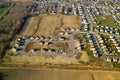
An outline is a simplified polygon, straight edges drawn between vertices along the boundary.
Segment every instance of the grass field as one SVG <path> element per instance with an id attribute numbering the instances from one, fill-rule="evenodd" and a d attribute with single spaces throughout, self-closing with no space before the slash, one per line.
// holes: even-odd
<path id="1" fill-rule="evenodd" d="M 107 26 L 116 27 L 116 23 L 114 19 L 110 16 L 97 16 L 97 19 L 99 23 L 97 24 Z"/>

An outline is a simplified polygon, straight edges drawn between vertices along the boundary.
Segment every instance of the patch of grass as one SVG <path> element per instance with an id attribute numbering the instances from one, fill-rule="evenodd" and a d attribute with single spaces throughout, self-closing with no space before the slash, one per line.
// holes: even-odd
<path id="1" fill-rule="evenodd" d="M 120 68 L 120 63 L 114 62 L 112 62 L 113 66 L 116 67 Z"/>
<path id="2" fill-rule="evenodd" d="M 104 38 L 108 40 L 106 41 L 110 40 L 110 36 L 108 35 L 104 35 Z"/>
<path id="3" fill-rule="evenodd" d="M 88 47 L 83 50 L 86 51 L 89 57 L 90 61 L 90 65 L 93 66 L 106 66 L 106 64 L 103 58 L 101 57 L 95 57 L 93 56 L 93 52 L 91 51 L 89 45 Z"/>
<path id="4" fill-rule="evenodd" d="M 94 32 L 97 26 L 95 24 L 93 27 L 93 30 Z"/>
<path id="5" fill-rule="evenodd" d="M 110 16 L 97 16 L 98 24 L 101 25 L 114 27 L 116 26 L 116 21 Z"/>
<path id="6" fill-rule="evenodd" d="M 88 55 L 89 56 L 93 56 L 93 52 L 89 49 L 91 48 L 87 46 L 84 50 L 83 48 L 83 51 L 86 51 Z"/>
<path id="7" fill-rule="evenodd" d="M 3 16 L 8 10 L 8 9 L 14 5 L 15 4 L 11 2 L 7 2 L 5 1 L 4 3 L 4 0 L 0 2 L 0 16 Z"/>
<path id="8" fill-rule="evenodd" d="M 117 52 L 117 55 L 120 56 L 120 52 Z"/>
<path id="9" fill-rule="evenodd" d="M 5 12 L 7 9 L 8 8 L 0 8 L 0 16 L 2 16 Z"/>

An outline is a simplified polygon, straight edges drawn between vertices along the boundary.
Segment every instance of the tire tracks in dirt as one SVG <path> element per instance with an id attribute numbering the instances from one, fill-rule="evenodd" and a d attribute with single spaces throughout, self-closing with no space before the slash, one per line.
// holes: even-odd
<path id="1" fill-rule="evenodd" d="M 36 34 L 38 31 L 40 27 L 41 22 L 43 18 L 41 15 L 39 21 L 38 19 L 37 27 L 34 32 L 33 35 L 37 35 Z"/>
<path id="2" fill-rule="evenodd" d="M 63 19 L 63 15 L 61 15 L 61 26 L 62 28 L 64 24 Z"/>

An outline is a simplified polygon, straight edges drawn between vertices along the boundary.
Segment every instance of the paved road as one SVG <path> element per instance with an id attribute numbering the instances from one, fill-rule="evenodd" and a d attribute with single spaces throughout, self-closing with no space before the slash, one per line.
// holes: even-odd
<path id="1" fill-rule="evenodd" d="M 71 40 L 72 52 L 73 56 L 75 54 L 75 50 L 74 39 L 74 34 L 71 34 Z"/>
<path id="2" fill-rule="evenodd" d="M 86 15 L 88 22 L 90 25 L 90 32 L 93 33 L 93 25 L 90 19 L 87 9 L 86 9 L 84 5 L 84 8 Z"/>

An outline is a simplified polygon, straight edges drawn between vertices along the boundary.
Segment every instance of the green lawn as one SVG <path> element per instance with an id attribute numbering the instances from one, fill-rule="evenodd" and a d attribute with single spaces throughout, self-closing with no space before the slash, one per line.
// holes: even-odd
<path id="1" fill-rule="evenodd" d="M 97 16 L 98 24 L 101 25 L 114 27 L 116 26 L 116 23 L 114 19 L 110 16 Z"/>
<path id="2" fill-rule="evenodd" d="M 0 8 L 0 16 L 2 16 L 5 12 L 7 9 L 8 8 Z"/>

